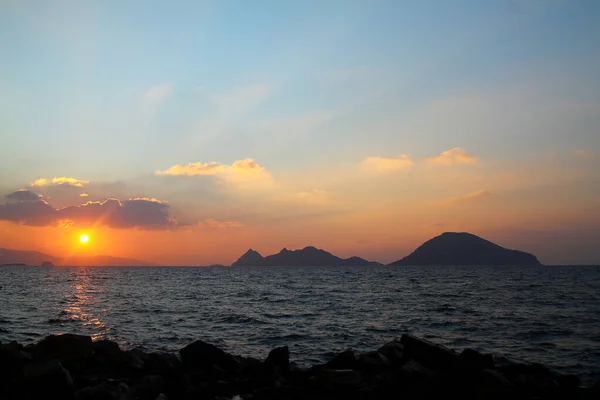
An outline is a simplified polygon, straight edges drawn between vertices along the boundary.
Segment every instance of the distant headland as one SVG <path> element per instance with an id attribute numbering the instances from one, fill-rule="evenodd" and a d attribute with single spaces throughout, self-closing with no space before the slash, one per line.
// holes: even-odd
<path id="1" fill-rule="evenodd" d="M 235 262 L 232 265 L 232 267 L 239 266 L 358 266 L 381 265 L 381 263 L 368 261 L 358 257 L 352 257 L 343 259 L 321 249 L 316 248 L 312 246 L 309 246 L 299 250 L 289 250 L 285 248 L 278 253 L 264 257 L 255 250 L 250 249 Z"/>
<path id="2" fill-rule="evenodd" d="M 62 259 L 45 253 L 34 251 L 25 251 L 0 248 L 0 266 L 45 266 L 50 267 L 59 265 L 62 266 L 154 266 L 155 264 L 145 261 L 133 259 L 107 256 L 76 256 Z"/>
<path id="3" fill-rule="evenodd" d="M 519 266 L 541 265 L 536 256 L 522 251 L 507 249 L 470 233 L 463 233 L 447 232 L 424 243 L 408 256 L 389 265 L 420 266 L 463 265 L 468 266 L 472 265 Z"/>

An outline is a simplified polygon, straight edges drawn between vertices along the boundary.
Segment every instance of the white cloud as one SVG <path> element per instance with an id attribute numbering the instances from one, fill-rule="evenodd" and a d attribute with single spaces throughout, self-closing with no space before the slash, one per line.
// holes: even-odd
<path id="1" fill-rule="evenodd" d="M 162 104 L 172 93 L 173 89 L 171 84 L 162 84 L 151 87 L 144 95 L 143 98 L 144 103 L 152 106 L 156 106 Z"/>

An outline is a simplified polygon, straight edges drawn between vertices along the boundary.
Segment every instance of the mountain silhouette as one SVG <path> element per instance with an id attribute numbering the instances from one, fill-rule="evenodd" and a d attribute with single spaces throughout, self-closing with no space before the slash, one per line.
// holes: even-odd
<path id="1" fill-rule="evenodd" d="M 447 232 L 424 243 L 408 256 L 389 265 L 421 266 L 432 265 L 526 265 L 540 265 L 538 259 L 532 254 L 516 250 L 507 249 L 470 233 L 463 233 Z"/>
<path id="2" fill-rule="evenodd" d="M 107 256 L 100 255 L 96 256 L 75 256 L 63 259 L 40 252 L 34 251 L 24 251 L 0 248 L 0 265 L 6 265 L 25 264 L 31 266 L 38 266 L 49 263 L 54 265 L 69 266 L 151 266 L 156 264 L 145 261 L 133 259 Z"/>
<path id="3" fill-rule="evenodd" d="M 231 266 L 359 266 L 382 265 L 376 262 L 371 262 L 358 257 L 352 257 L 347 259 L 343 259 L 321 249 L 316 248 L 311 245 L 300 250 L 289 250 L 285 248 L 278 253 L 263 258 L 258 252 L 250 249 L 235 262 Z"/>

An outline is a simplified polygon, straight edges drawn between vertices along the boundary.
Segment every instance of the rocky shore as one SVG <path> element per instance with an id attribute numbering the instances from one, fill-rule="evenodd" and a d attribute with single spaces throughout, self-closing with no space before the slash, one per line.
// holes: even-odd
<path id="1" fill-rule="evenodd" d="M 145 353 L 137 349 L 122 351 L 116 342 L 104 340 L 94 342 L 87 336 L 66 334 L 49 336 L 36 344 L 24 346 L 15 342 L 0 344 L 0 399 L 162 400 L 191 399 L 508 399 L 600 399 L 600 384 L 583 388 L 578 377 L 558 374 L 539 364 L 519 363 L 468 349 L 459 353 L 411 335 L 404 335 L 374 351 L 358 354 L 349 349 L 339 354 L 326 364 L 300 368 L 291 363 L 288 347 L 280 347 L 271 351 L 265 360 L 234 356 L 208 343 L 197 341 L 181 349 L 178 355 L 165 353 Z"/>

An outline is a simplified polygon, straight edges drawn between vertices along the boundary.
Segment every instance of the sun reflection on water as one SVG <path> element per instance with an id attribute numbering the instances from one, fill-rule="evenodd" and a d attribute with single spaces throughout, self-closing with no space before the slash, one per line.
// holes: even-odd
<path id="1" fill-rule="evenodd" d="M 84 331 L 92 337 L 92 340 L 109 339 L 111 328 L 106 325 L 100 318 L 97 313 L 92 312 L 101 301 L 91 279 L 91 272 L 86 268 L 79 268 L 73 272 L 69 280 L 69 290 L 62 307 L 61 314 L 67 317 L 70 322 L 74 323 L 80 327 L 84 326 Z"/>

